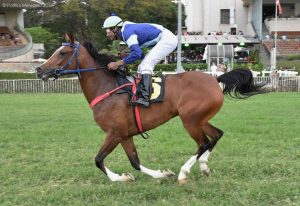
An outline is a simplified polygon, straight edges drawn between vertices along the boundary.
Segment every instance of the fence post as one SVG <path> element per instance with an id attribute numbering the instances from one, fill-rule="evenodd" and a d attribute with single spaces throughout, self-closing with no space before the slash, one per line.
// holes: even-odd
<path id="1" fill-rule="evenodd" d="M 12 93 L 15 93 L 15 80 L 13 80 L 13 89 Z"/>
<path id="2" fill-rule="evenodd" d="M 74 90 L 73 87 L 74 89 L 73 84 L 73 79 L 71 79 L 71 93 L 74 93 Z"/>
<path id="3" fill-rule="evenodd" d="M 279 74 L 275 71 L 274 71 L 270 73 L 270 77 L 272 88 L 275 92 L 276 91 L 278 90 L 278 84 Z"/>

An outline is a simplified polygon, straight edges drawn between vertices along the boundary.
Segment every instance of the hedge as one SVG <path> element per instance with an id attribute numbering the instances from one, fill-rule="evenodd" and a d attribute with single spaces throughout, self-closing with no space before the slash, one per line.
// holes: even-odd
<path id="1" fill-rule="evenodd" d="M 291 61 L 296 60 L 300 60 L 300 55 L 288 55 L 287 58 L 287 60 Z"/>
<path id="2" fill-rule="evenodd" d="M 36 79 L 36 74 L 34 73 L 26 73 L 10 72 L 0 72 L 0 79 Z"/>
<path id="3" fill-rule="evenodd" d="M 300 61 L 296 61 L 298 60 L 294 61 L 278 61 L 277 64 L 277 69 L 292 69 L 300 73 Z"/>
<path id="4" fill-rule="evenodd" d="M 175 71 L 177 67 L 177 65 L 175 64 L 160 64 L 156 65 L 154 72 L 169 71 Z M 200 64 L 183 64 L 182 66 L 186 71 L 195 70 L 203 70 L 207 69 L 207 64 L 203 63 L 198 63 Z M 138 65 L 129 65 L 127 66 L 130 71 L 137 71 Z"/>

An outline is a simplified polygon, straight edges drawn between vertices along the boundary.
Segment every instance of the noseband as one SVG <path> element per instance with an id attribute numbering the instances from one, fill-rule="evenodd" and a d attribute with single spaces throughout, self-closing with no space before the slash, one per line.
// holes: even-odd
<path id="1" fill-rule="evenodd" d="M 69 46 L 73 48 L 74 48 L 74 50 L 72 55 L 68 62 L 60 68 L 58 69 L 54 69 L 53 72 L 54 78 L 56 79 L 61 76 L 69 74 L 77 74 L 79 79 L 81 78 L 81 72 L 87 72 L 94 71 L 98 69 L 104 69 L 107 67 L 95 68 L 88 68 L 80 69 L 80 63 L 79 52 L 80 44 L 78 43 L 62 43 L 62 46 Z M 70 70 L 66 69 L 68 66 L 72 64 L 75 58 L 77 59 L 77 63 L 76 68 L 75 70 Z"/>

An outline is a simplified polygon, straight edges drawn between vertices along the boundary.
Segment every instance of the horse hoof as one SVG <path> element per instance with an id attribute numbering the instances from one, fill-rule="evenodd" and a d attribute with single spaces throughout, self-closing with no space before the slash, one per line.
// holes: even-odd
<path id="1" fill-rule="evenodd" d="M 202 170 L 202 172 L 205 176 L 209 177 L 210 175 L 210 170 L 208 169 L 204 170 Z"/>
<path id="2" fill-rule="evenodd" d="M 184 185 L 185 183 L 186 185 L 187 179 L 185 178 L 183 179 L 179 179 L 178 182 L 180 186 Z"/>
<path id="3" fill-rule="evenodd" d="M 134 176 L 132 174 L 128 173 L 124 174 L 126 173 L 122 174 L 122 181 L 126 182 L 133 181 L 135 180 Z"/>
<path id="4" fill-rule="evenodd" d="M 200 167 L 201 171 L 204 175 L 209 176 L 210 174 L 210 170 L 208 166 L 206 165 L 208 164 L 201 164 Z"/>
<path id="5" fill-rule="evenodd" d="M 165 170 L 163 170 L 163 175 L 166 177 L 175 176 L 176 174 L 172 171 L 169 169 Z"/>

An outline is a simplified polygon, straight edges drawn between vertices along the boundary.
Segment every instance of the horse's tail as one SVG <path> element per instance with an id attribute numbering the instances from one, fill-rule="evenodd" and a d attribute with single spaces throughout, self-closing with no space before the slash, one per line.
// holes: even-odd
<path id="1" fill-rule="evenodd" d="M 261 88 L 265 85 L 264 83 L 254 84 L 252 72 L 250 70 L 244 69 L 236 69 L 217 77 L 217 79 L 219 83 L 223 83 L 223 91 L 224 95 L 228 94 L 230 97 L 238 99 L 243 99 L 259 94 L 266 93 L 266 91 Z"/>

